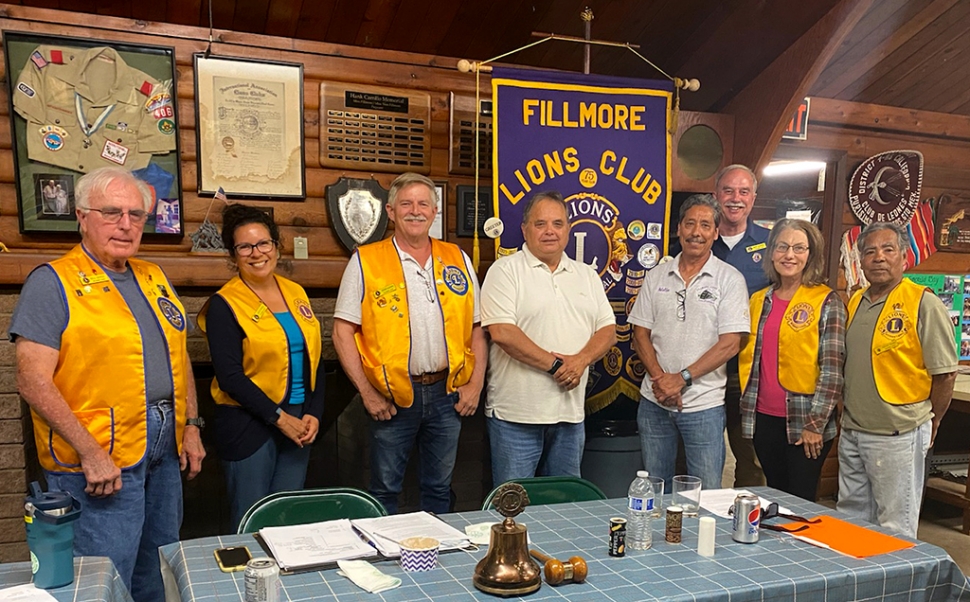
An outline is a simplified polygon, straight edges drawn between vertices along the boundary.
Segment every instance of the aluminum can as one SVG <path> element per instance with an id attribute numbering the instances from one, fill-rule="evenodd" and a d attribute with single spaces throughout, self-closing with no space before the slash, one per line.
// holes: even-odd
<path id="1" fill-rule="evenodd" d="M 251 559 L 247 564 L 244 575 L 245 589 L 245 602 L 280 602 L 280 571 L 276 561 L 270 558 Z"/>
<path id="2" fill-rule="evenodd" d="M 627 526 L 626 528 L 627 520 L 621 517 L 615 517 L 610 519 L 609 555 L 616 557 L 621 557 L 625 556 L 625 541 Z"/>
<path id="3" fill-rule="evenodd" d="M 759 539 L 759 528 L 761 513 L 760 500 L 758 496 L 749 494 L 740 494 L 735 498 L 733 510 L 733 540 L 742 543 L 756 543 Z"/>

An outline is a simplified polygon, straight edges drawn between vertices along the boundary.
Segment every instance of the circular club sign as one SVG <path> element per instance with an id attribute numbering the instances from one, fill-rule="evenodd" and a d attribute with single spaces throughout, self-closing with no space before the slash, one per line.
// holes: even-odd
<path id="1" fill-rule="evenodd" d="M 850 181 L 849 203 L 853 213 L 865 225 L 878 221 L 890 222 L 902 225 L 908 224 L 918 207 L 922 180 L 923 156 L 919 151 L 901 150 L 881 153 L 866 160 L 855 171 Z"/>

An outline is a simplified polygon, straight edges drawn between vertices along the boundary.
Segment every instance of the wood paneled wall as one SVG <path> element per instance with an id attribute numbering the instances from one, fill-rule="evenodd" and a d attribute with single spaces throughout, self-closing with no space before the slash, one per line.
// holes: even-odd
<path id="1" fill-rule="evenodd" d="M 294 278 L 309 288 L 336 288 L 349 254 L 340 244 L 330 226 L 324 190 L 341 177 L 376 178 L 386 189 L 397 174 L 346 171 L 321 168 L 319 160 L 319 86 L 322 81 L 340 81 L 426 91 L 432 98 L 432 180 L 448 182 L 446 215 L 449 238 L 471 254 L 472 239 L 455 239 L 455 185 L 475 183 L 473 177 L 448 175 L 449 92 L 475 93 L 475 77 L 457 72 L 452 59 L 247 34 L 223 34 L 211 48 L 214 55 L 294 62 L 304 64 L 304 111 L 307 200 L 299 202 L 246 201 L 256 205 L 274 207 L 274 215 L 281 228 L 285 255 L 292 255 L 292 237 L 301 236 L 308 238 L 310 260 L 294 261 Z M 209 210 L 211 199 L 197 195 L 193 55 L 206 49 L 209 31 L 197 28 L 109 18 L 92 21 L 88 16 L 73 13 L 16 7 L 0 15 L 0 29 L 175 47 L 183 197 L 183 220 L 186 234 L 196 231 Z M 61 254 L 78 239 L 19 233 L 7 84 L 0 91 L 0 239 L 13 253 L 0 253 L 0 283 L 19 284 L 33 266 Z M 220 286 L 228 277 L 224 255 L 191 254 L 191 240 L 187 235 L 179 243 L 142 243 L 140 256 L 159 262 L 177 285 Z M 494 252 L 490 239 L 481 240 L 483 264 L 491 261 Z M 219 223 L 219 203 L 211 205 L 210 219 Z M 483 77 L 482 88 L 490 95 L 490 81 Z M 490 176 L 483 175 L 480 185 L 491 186 Z"/>

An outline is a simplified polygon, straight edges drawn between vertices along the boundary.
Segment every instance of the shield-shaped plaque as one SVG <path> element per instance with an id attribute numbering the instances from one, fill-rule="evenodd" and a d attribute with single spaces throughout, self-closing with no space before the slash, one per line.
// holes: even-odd
<path id="1" fill-rule="evenodd" d="M 376 180 L 362 180 L 342 177 L 334 184 L 327 187 L 326 195 L 331 225 L 339 240 L 351 252 L 359 246 L 380 240 L 386 231 L 388 219 L 385 207 L 388 193 Z"/>
<path id="2" fill-rule="evenodd" d="M 908 223 L 917 209 L 920 197 L 923 167 L 923 156 L 919 151 L 899 150 L 881 153 L 866 160 L 858 167 L 851 178 L 848 198 L 851 210 L 862 223 L 866 225 L 876 221 L 884 221 L 904 225 Z"/>

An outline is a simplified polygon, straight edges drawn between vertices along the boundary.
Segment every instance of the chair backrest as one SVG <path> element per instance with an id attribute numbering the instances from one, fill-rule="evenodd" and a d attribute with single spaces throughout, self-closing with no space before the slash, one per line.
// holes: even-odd
<path id="1" fill-rule="evenodd" d="M 521 484 L 528 494 L 531 505 L 540 505 L 608 499 L 600 488 L 591 482 L 581 478 L 564 476 L 549 476 L 518 479 L 514 479 L 508 482 Z M 482 509 L 487 511 L 491 506 L 498 487 L 485 498 Z"/>
<path id="2" fill-rule="evenodd" d="M 256 502 L 246 513 L 240 522 L 237 530 L 239 534 L 255 532 L 264 527 L 296 525 L 345 518 L 349 519 L 387 516 L 387 511 L 379 501 L 366 492 L 351 488 L 322 488 L 318 489 L 274 493 Z"/>

